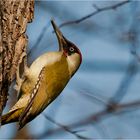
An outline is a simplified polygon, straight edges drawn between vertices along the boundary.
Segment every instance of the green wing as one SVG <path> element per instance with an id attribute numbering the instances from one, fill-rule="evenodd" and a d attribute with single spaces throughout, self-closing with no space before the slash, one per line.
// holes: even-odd
<path id="1" fill-rule="evenodd" d="M 32 90 L 31 95 L 30 93 L 30 98 L 29 102 L 25 108 L 22 114 L 20 115 L 19 122 L 20 127 L 18 128 L 20 129 L 29 121 L 31 121 L 27 119 L 29 119 L 29 114 L 32 108 L 31 108 L 33 104 L 35 98 L 41 85 L 41 82 L 42 84 L 45 77 L 43 77 L 45 70 L 45 66 L 41 71 L 38 77 L 38 79 L 33 89 Z"/>
<path id="2" fill-rule="evenodd" d="M 66 85 L 70 78 L 67 62 L 65 58 L 65 57 L 61 59 L 63 60 L 57 62 L 52 65 L 49 65 L 43 68 L 40 73 L 38 77 L 38 79 L 33 89 L 30 93 L 31 97 L 29 102 L 25 108 L 19 119 L 19 124 L 21 129 L 26 123 L 27 123 L 33 119 L 45 109 L 55 98 L 59 95 Z"/>

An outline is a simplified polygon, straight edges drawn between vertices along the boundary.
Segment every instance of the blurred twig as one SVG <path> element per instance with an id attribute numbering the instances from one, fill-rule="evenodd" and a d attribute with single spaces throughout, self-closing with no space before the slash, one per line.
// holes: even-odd
<path id="1" fill-rule="evenodd" d="M 139 20 L 137 20 L 137 15 L 135 10 L 137 9 L 136 4 L 134 8 L 133 7 L 131 8 L 132 12 L 132 22 L 131 24 L 128 32 L 129 42 L 131 46 L 130 48 L 130 52 L 132 55 L 132 59 L 129 65 L 125 76 L 120 85 L 120 86 L 113 97 L 110 100 L 113 104 L 116 103 L 120 102 L 124 97 L 127 93 L 127 90 L 132 82 L 135 75 L 137 74 L 138 70 L 138 64 L 140 61 L 140 59 L 137 52 L 137 49 L 139 45 L 138 40 L 139 36 L 138 32 Z"/>
<path id="2" fill-rule="evenodd" d="M 125 0 L 127 1 L 123 1 L 113 5 L 104 7 L 102 8 L 100 8 L 96 5 L 95 4 L 93 5 L 95 9 L 95 11 L 91 13 L 76 20 L 73 20 L 65 22 L 59 25 L 60 28 L 65 26 L 73 24 L 77 24 L 91 17 L 104 11 L 113 10 L 115 10 L 125 4 L 130 2 L 130 0 Z"/>
<path id="3" fill-rule="evenodd" d="M 135 76 L 138 70 L 138 66 L 136 61 L 132 61 L 132 63 L 131 61 L 128 67 L 127 71 L 124 77 L 121 82 L 119 87 L 113 96 L 110 100 L 109 102 L 114 104 L 115 103 L 119 103 L 127 93 L 129 87 L 131 83 L 132 83 Z"/>
<path id="4" fill-rule="evenodd" d="M 87 139 L 87 138 L 82 136 L 78 134 L 77 135 L 77 131 L 73 131 L 67 126 L 65 126 L 57 122 L 50 117 L 45 114 L 43 114 L 44 117 L 51 122 L 55 124 L 64 130 L 72 134 L 78 138 L 81 139 Z"/>
<path id="5" fill-rule="evenodd" d="M 98 101 L 104 105 L 108 105 L 111 103 L 107 101 L 109 100 L 108 99 L 102 96 L 96 95 L 93 94 L 95 93 L 89 93 L 88 91 L 84 90 L 85 91 L 80 91 L 81 95 L 83 96 L 90 101 L 94 102 L 93 101 L 93 100 Z"/>
<path id="6" fill-rule="evenodd" d="M 35 43 L 31 49 L 30 49 L 28 53 L 28 57 L 30 57 L 33 50 L 34 49 L 38 47 L 45 34 L 47 29 L 49 28 L 50 22 L 47 22 L 49 23 L 45 25 L 42 30 Z"/>
<path id="7" fill-rule="evenodd" d="M 132 109 L 136 108 L 135 109 L 138 107 L 140 107 L 140 100 L 132 102 L 129 103 L 121 104 L 116 104 L 113 106 L 109 108 L 111 109 L 107 108 L 102 111 L 96 113 L 82 120 L 81 120 L 69 125 L 70 126 L 64 126 L 67 128 L 72 129 L 76 128 L 80 126 L 80 127 L 90 124 L 94 122 L 95 123 L 99 122 L 100 120 L 108 116 L 108 115 L 112 115 L 114 113 L 125 113 L 126 110 Z M 61 127 L 60 128 L 52 129 L 48 131 L 48 130 L 41 134 L 42 135 L 36 136 L 40 138 L 41 138 L 45 136 L 49 136 L 57 133 L 63 132 L 62 130 L 65 128 Z"/>

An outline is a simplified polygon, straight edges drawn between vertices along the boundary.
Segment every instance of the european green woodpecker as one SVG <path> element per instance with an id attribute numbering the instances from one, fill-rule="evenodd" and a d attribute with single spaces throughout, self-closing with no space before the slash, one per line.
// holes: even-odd
<path id="1" fill-rule="evenodd" d="M 59 29 L 56 25 L 53 20 L 51 22 L 57 37 L 59 44 L 59 51 L 53 52 L 48 52 L 42 55 L 35 60 L 30 67 L 27 72 L 26 77 L 21 86 L 20 91 L 20 96 L 18 100 L 14 106 L 12 107 L 8 113 L 2 116 L 1 123 L 2 125 L 13 122 L 19 122 L 19 124 L 20 128 L 21 128 L 29 122 L 31 121 L 37 116 L 60 94 L 67 84 L 71 78 L 78 69 L 82 61 L 82 56 L 80 50 L 71 42 L 65 38 Z"/>

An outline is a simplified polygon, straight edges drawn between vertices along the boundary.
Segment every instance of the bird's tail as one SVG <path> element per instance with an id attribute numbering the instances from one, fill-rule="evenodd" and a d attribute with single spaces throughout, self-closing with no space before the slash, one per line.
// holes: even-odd
<path id="1" fill-rule="evenodd" d="M 3 125 L 14 122 L 18 121 L 20 115 L 23 110 L 21 109 L 16 109 L 18 110 L 14 110 L 10 112 L 9 112 L 6 114 L 2 116 L 1 121 L 1 125 Z"/>

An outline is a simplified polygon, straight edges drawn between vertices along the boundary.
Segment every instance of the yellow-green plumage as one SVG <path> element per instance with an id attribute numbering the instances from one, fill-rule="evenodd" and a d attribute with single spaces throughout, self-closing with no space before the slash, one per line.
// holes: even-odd
<path id="1" fill-rule="evenodd" d="M 53 64 L 45 67 L 43 72 L 42 75 L 41 83 L 38 89 L 38 92 L 34 100 L 32 107 L 31 114 L 33 114 L 33 117 L 28 117 L 31 119 L 32 119 L 42 111 L 46 108 L 46 106 L 52 102 L 61 92 L 64 88 L 68 82 L 70 78 L 69 72 L 68 69 L 68 65 L 65 57 L 63 55 L 62 58 L 60 60 Z"/>
<path id="2" fill-rule="evenodd" d="M 61 92 L 64 88 L 68 82 L 70 78 L 68 67 L 68 64 L 66 60 L 66 57 L 61 53 L 62 56 L 61 59 L 52 64 L 45 66 L 44 69 L 42 76 L 41 83 L 38 89 L 38 92 L 33 102 L 32 107 L 29 118 L 30 118 L 28 121 L 32 120 L 37 115 L 45 109 L 47 105 L 51 103 Z M 19 100 L 11 110 L 9 114 L 9 117 L 7 117 L 7 114 L 2 117 L 2 124 L 9 123 L 14 121 L 18 121 L 20 115 L 25 108 L 28 103 L 28 98 L 29 100 L 30 96 L 28 93 L 34 88 L 35 83 L 35 81 L 33 85 L 31 78 L 32 80 L 32 76 L 29 75 L 25 81 L 22 85 L 21 90 L 21 96 Z M 25 98 L 26 97 L 27 99 L 21 102 L 20 101 L 20 100 Z M 20 113 L 19 111 L 20 109 Z M 12 112 L 14 113 L 11 113 Z"/>

